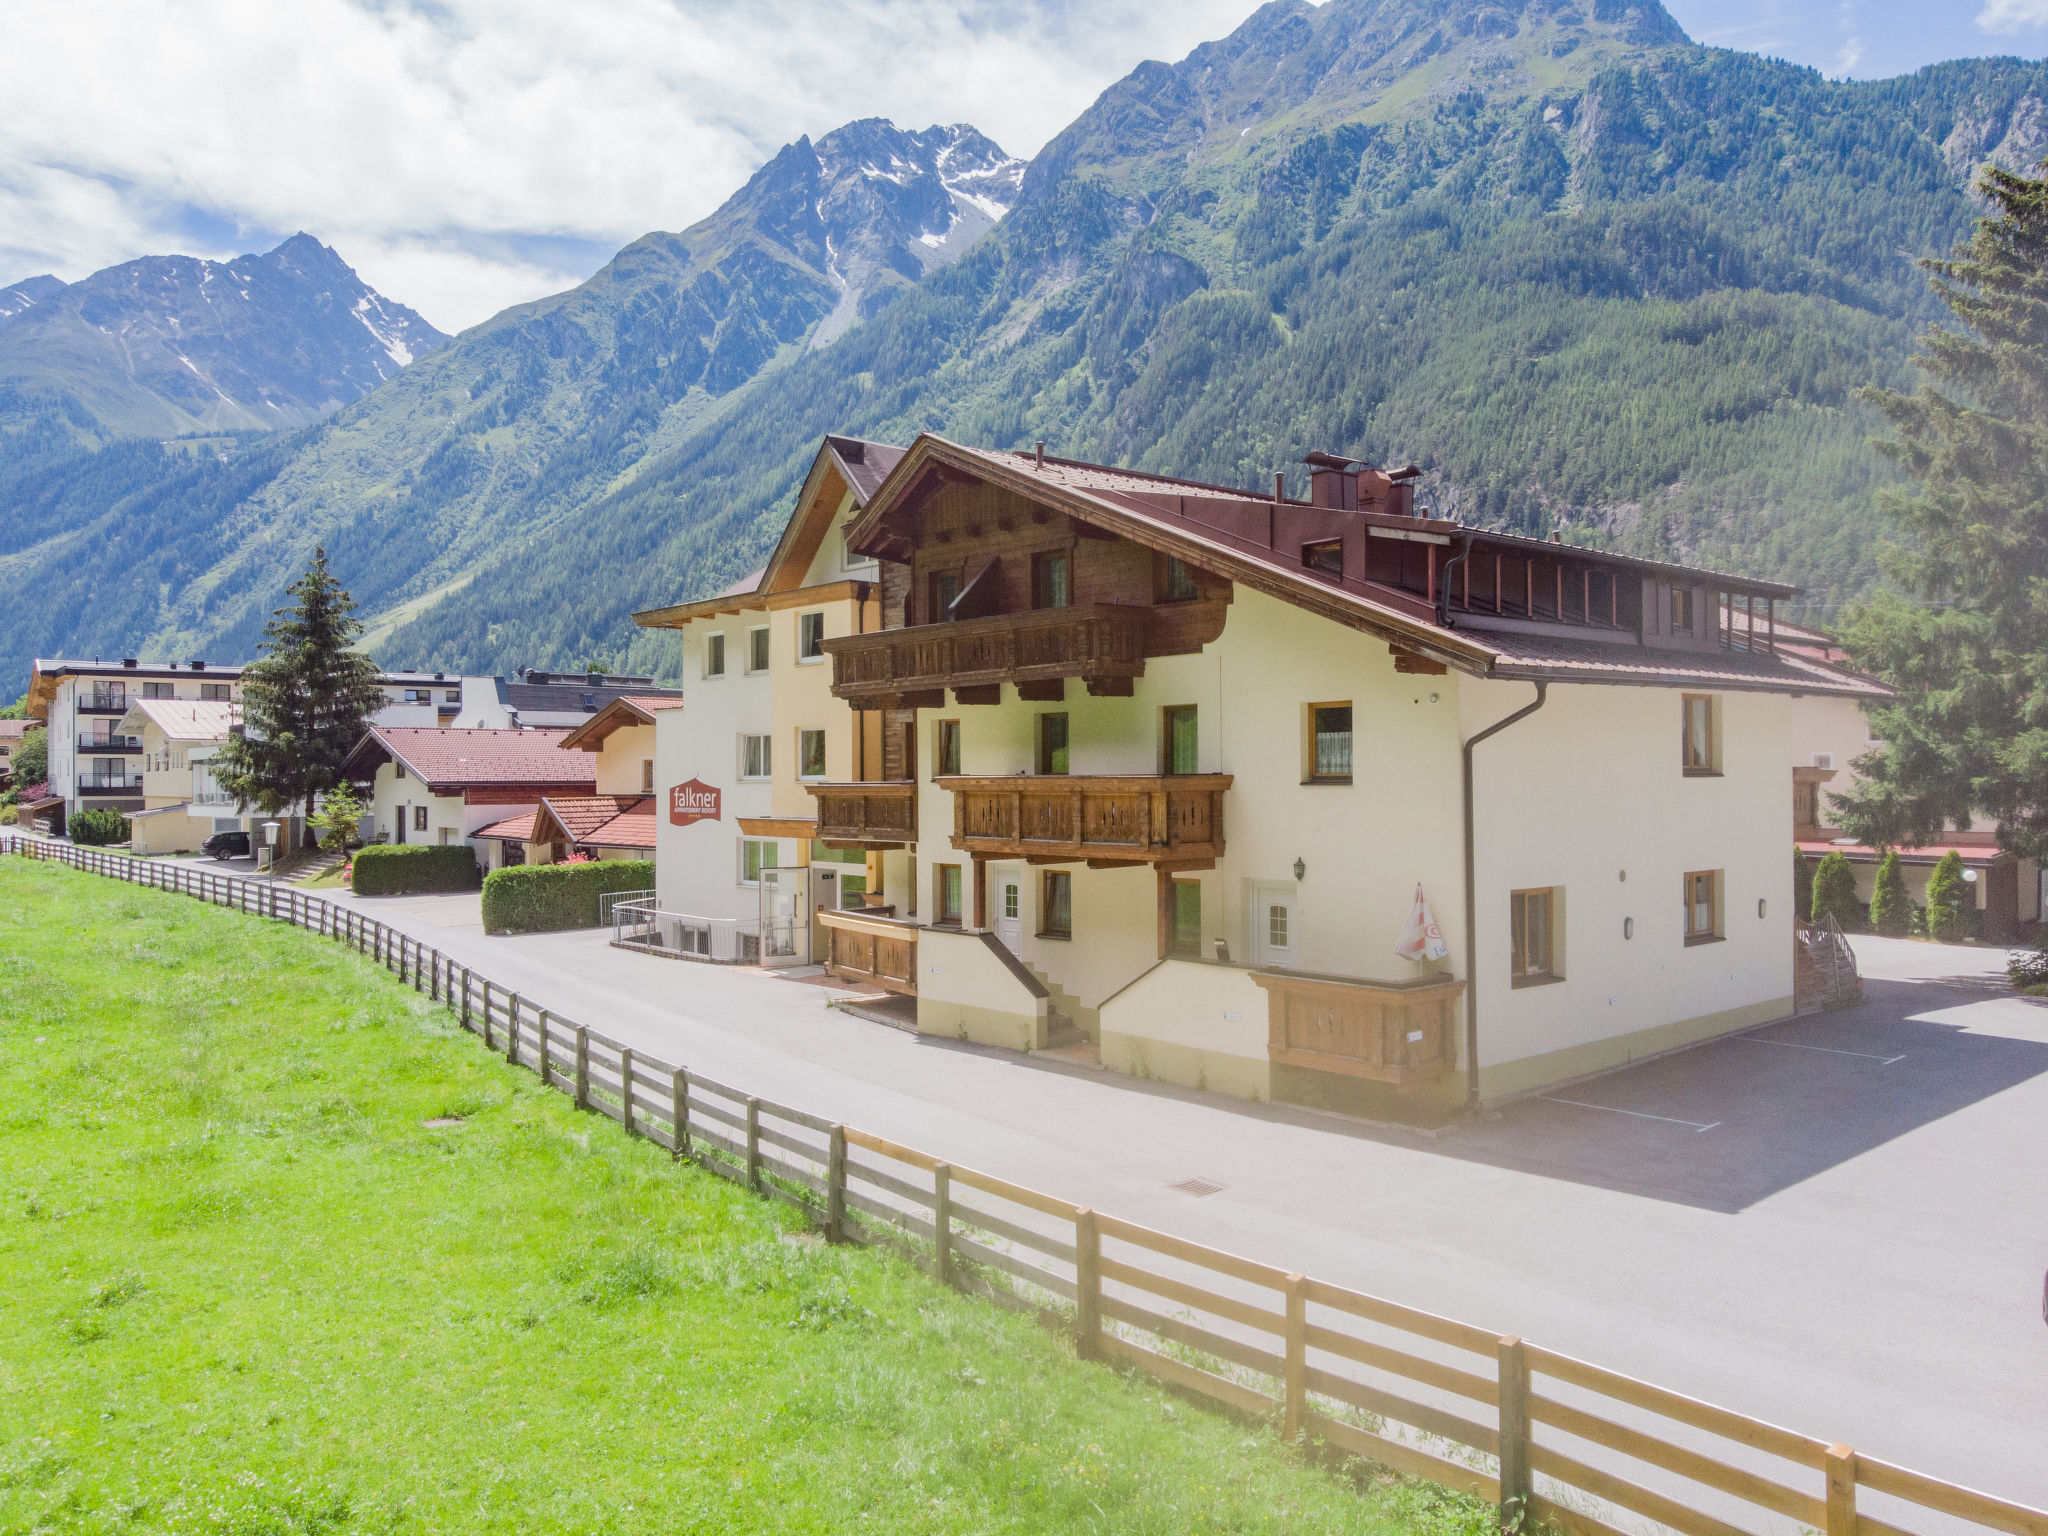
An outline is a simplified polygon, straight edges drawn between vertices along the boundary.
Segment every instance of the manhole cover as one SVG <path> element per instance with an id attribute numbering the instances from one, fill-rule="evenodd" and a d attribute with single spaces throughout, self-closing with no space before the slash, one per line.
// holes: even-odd
<path id="1" fill-rule="evenodd" d="M 444 1128 L 456 1126 L 464 1123 L 463 1117 L 455 1116 L 444 1116 L 425 1120 L 421 1123 L 424 1128 Z"/>
<path id="2" fill-rule="evenodd" d="M 1205 1197 L 1225 1190 L 1228 1186 L 1218 1181 L 1202 1177 L 1197 1177 L 1171 1184 L 1170 1187 L 1196 1197 Z"/>

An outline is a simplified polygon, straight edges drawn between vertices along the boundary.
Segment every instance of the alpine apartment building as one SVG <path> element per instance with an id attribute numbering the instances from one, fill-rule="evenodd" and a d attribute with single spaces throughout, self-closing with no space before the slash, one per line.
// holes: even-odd
<path id="1" fill-rule="evenodd" d="M 819 684 L 854 714 L 794 778 L 811 814 L 788 816 L 771 755 L 823 704 L 779 700 L 775 618 L 815 604 L 735 595 L 665 612 L 684 632 L 691 705 L 660 725 L 656 775 L 665 792 L 718 771 L 732 752 L 745 807 L 660 830 L 662 901 L 746 882 L 748 827 L 860 861 L 862 908 L 806 893 L 832 969 L 910 998 L 919 1030 L 1031 1050 L 1083 1038 L 1110 1068 L 1242 1094 L 1366 1111 L 1401 1098 L 1450 1104 L 1529 1090 L 1782 1016 L 1795 1002 L 1786 779 L 1797 697 L 1868 698 L 1875 685 L 1777 641 L 1776 608 L 1795 588 L 1473 529 L 1416 514 L 1410 472 L 1313 455 L 1308 501 L 1020 453 L 984 453 L 926 434 L 906 452 L 861 445 L 887 472 L 844 494 L 817 557 L 871 585 L 820 638 Z M 768 633 L 746 710 L 707 710 L 732 647 Z M 787 621 L 792 662 L 806 659 L 802 631 Z M 864 765 L 842 777 L 830 741 Z M 762 734 L 770 757 L 749 763 L 747 739 Z M 825 573 L 785 577 L 794 595 Z"/>

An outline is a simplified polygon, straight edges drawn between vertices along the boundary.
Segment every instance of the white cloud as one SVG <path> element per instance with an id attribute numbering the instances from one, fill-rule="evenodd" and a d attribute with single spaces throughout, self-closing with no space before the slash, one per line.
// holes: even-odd
<path id="1" fill-rule="evenodd" d="M 2048 26 L 2048 0 L 1988 0 L 1975 19 L 1977 27 L 1988 33 L 2007 34 Z"/>
<path id="2" fill-rule="evenodd" d="M 1174 57 L 1238 24 L 1254 0 L 1030 0 L 581 0 L 134 0 L 117 8 L 16 0 L 0 75 L 0 282 L 49 269 L 68 279 L 134 255 L 171 250 L 226 257 L 303 227 L 333 245 L 374 285 L 451 330 L 580 279 L 590 256 L 653 228 L 680 228 L 709 212 L 782 143 L 869 115 L 907 125 L 970 121 L 1015 153 L 1029 154 L 1142 57 Z"/>

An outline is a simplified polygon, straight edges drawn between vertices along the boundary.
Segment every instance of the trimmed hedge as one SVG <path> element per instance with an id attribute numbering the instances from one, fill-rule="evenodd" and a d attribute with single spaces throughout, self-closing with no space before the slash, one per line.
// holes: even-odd
<path id="1" fill-rule="evenodd" d="M 80 845 L 101 846 L 127 842 L 132 835 L 129 819 L 112 808 L 95 808 L 73 813 L 69 816 L 66 830 L 71 841 Z"/>
<path id="2" fill-rule="evenodd" d="M 478 871 L 475 853 L 466 843 L 447 845 L 375 845 L 359 849 L 353 860 L 352 889 L 358 895 L 387 895 L 472 890 L 478 886 Z"/>
<path id="3" fill-rule="evenodd" d="M 608 893 L 653 889 L 655 882 L 652 860 L 615 860 L 569 864 L 525 865 L 492 870 L 483 883 L 482 918 L 486 934 L 530 933 L 599 927 L 598 897 Z"/>

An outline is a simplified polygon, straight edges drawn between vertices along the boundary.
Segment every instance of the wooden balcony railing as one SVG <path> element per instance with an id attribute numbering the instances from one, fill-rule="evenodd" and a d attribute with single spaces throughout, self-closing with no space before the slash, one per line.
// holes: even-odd
<path id="1" fill-rule="evenodd" d="M 1144 673 L 1146 609 L 1115 605 L 1089 605 L 1037 610 L 827 639 L 824 647 L 834 660 L 833 691 L 838 697 L 859 703 L 891 705 L 910 695 L 945 689 L 1081 678 L 1090 684 L 1128 691 L 1128 681 Z"/>
<path id="2" fill-rule="evenodd" d="M 901 920 L 869 916 L 855 911 L 823 909 L 817 914 L 826 938 L 825 968 L 832 974 L 846 980 L 869 983 L 889 991 L 912 996 L 916 994 L 918 925 Z"/>
<path id="3" fill-rule="evenodd" d="M 912 781 L 873 782 L 805 785 L 816 801 L 817 829 L 813 835 L 828 844 L 848 843 L 879 847 L 895 847 L 917 840 L 917 785 Z"/>
<path id="4" fill-rule="evenodd" d="M 1224 850 L 1223 796 L 1233 782 L 1230 774 L 1168 776 L 1079 776 L 941 777 L 937 782 L 954 795 L 955 822 L 952 843 L 959 850 L 997 857 L 1067 857 L 1133 863 L 1197 862 L 1219 858 Z"/>
<path id="5" fill-rule="evenodd" d="M 1273 1062 L 1387 1082 L 1409 1091 L 1437 1080 L 1456 1066 L 1457 1005 L 1466 985 L 1460 980 L 1439 977 L 1404 983 L 1357 981 L 1274 972 L 1253 972 L 1251 979 L 1268 993 L 1269 1057 Z"/>

